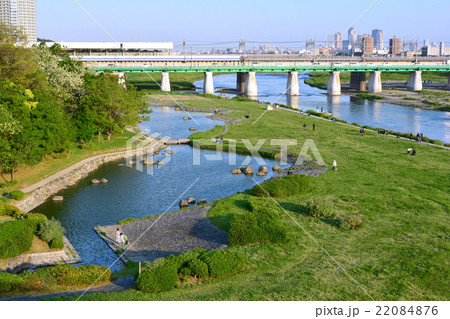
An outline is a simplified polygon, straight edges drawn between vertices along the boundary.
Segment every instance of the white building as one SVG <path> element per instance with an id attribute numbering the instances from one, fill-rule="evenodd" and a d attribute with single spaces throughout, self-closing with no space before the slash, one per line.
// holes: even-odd
<path id="1" fill-rule="evenodd" d="M 27 37 L 29 43 L 33 43 L 37 42 L 36 17 L 36 9 L 35 0 L 0 0 L 0 21 L 1 21 L 11 28 L 15 28 L 22 29 Z"/>

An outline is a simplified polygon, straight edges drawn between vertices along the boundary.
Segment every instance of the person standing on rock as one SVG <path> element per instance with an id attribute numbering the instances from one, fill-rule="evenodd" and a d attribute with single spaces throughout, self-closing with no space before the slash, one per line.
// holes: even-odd
<path id="1" fill-rule="evenodd" d="M 119 245 L 120 243 L 120 235 L 121 233 L 119 228 L 117 228 L 116 233 L 116 241 Z"/>

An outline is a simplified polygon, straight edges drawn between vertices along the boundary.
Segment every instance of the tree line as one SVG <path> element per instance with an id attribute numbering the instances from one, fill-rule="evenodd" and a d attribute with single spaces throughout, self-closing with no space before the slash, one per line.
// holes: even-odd
<path id="1" fill-rule="evenodd" d="M 114 133 L 136 125 L 142 119 L 142 115 L 150 112 L 136 88 L 119 84 L 117 75 L 111 73 L 93 74 L 79 61 L 72 60 L 66 51 L 57 44 L 49 48 L 43 44 L 28 48 L 23 33 L 9 29 L 6 25 L 0 23 L 0 176 L 6 181 L 13 181 L 15 172 L 23 165 L 33 165 L 39 163 L 44 157 L 63 152 L 76 144 L 86 144 L 91 142 L 95 136 L 105 135 L 109 140 Z"/>

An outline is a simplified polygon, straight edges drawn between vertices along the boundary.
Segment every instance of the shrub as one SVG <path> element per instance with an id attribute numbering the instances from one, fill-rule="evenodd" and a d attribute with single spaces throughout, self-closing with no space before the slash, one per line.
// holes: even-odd
<path id="1" fill-rule="evenodd" d="M 308 175 L 290 175 L 278 179 L 265 182 L 260 185 L 256 185 L 253 189 L 253 194 L 258 197 L 268 197 L 269 195 L 272 197 L 287 197 L 311 191 L 310 183 L 311 179 Z"/>
<path id="2" fill-rule="evenodd" d="M 319 198 L 312 198 L 311 200 L 307 202 L 307 207 L 308 215 L 309 215 L 316 218 L 327 218 L 332 216 L 333 212 L 333 207 L 331 202 L 329 199 Z"/>
<path id="3" fill-rule="evenodd" d="M 47 218 L 45 215 L 38 213 L 29 213 L 27 214 L 26 215 L 26 219 L 32 226 L 34 230 L 33 232 L 35 233 L 38 229 L 39 225 L 47 220 Z"/>
<path id="4" fill-rule="evenodd" d="M 39 229 L 37 233 L 37 234 L 40 238 L 48 243 L 49 243 L 54 239 L 58 237 L 63 237 L 64 233 L 64 229 L 59 221 L 53 218 L 52 219 L 44 221 L 45 222 L 39 224 Z"/>
<path id="5" fill-rule="evenodd" d="M 193 259 L 188 262 L 188 268 L 191 269 L 192 273 L 200 278 L 205 278 L 209 277 L 209 273 L 208 266 L 206 263 L 199 259 Z"/>
<path id="6" fill-rule="evenodd" d="M 338 225 L 340 229 L 345 230 L 355 229 L 359 227 L 362 222 L 362 219 L 356 216 L 352 216 L 348 217 L 340 218 L 338 221 Z"/>
<path id="7" fill-rule="evenodd" d="M 58 285 L 65 286 L 85 285 L 89 285 L 95 282 L 98 283 L 104 282 L 109 280 L 111 276 L 111 271 L 106 267 L 91 265 L 76 267 L 66 264 L 65 264 L 47 268 L 44 270 L 50 275 L 55 278 Z"/>
<path id="8" fill-rule="evenodd" d="M 33 226 L 29 221 L 25 220 L 14 221 L 6 222 L 0 225 L 0 259 L 15 257 L 24 253 L 30 249 L 32 244 L 34 232 Z"/>
<path id="9" fill-rule="evenodd" d="M 8 199 L 6 197 L 0 196 L 0 205 L 2 203 L 6 203 Z"/>
<path id="10" fill-rule="evenodd" d="M 20 276 L 15 274 L 3 273 L 4 272 L 0 273 L 0 292 L 8 292 L 16 290 L 24 281 L 24 279 Z"/>
<path id="11" fill-rule="evenodd" d="M 23 199 L 25 195 L 22 191 L 18 190 L 14 190 L 9 193 L 11 199 L 17 200 L 19 201 Z"/>
<path id="12" fill-rule="evenodd" d="M 15 216 L 13 215 L 17 213 L 21 211 L 20 210 L 17 206 L 11 204 L 6 203 L 8 204 L 4 204 L 4 206 L 6 210 L 6 214 L 10 216 Z"/>
<path id="13" fill-rule="evenodd" d="M 172 265 L 163 265 L 155 269 L 145 269 L 141 274 L 136 281 L 136 288 L 141 291 L 150 292 L 157 292 L 166 291 L 172 289 L 175 285 L 179 278 L 176 268 Z"/>
<path id="14" fill-rule="evenodd" d="M 6 206 L 4 203 L 0 202 L 0 216 L 2 216 L 7 215 L 7 211 Z"/>
<path id="15" fill-rule="evenodd" d="M 198 248 L 196 248 L 191 251 L 187 251 L 181 254 L 177 255 L 171 255 L 165 258 L 164 260 L 164 264 L 167 265 L 173 265 L 177 270 L 178 271 L 182 268 L 187 266 L 187 263 L 191 260 L 197 259 L 199 255 L 207 251 L 206 250 Z"/>
<path id="16" fill-rule="evenodd" d="M 65 245 L 63 237 L 55 237 L 50 243 L 50 248 L 55 249 L 62 249 L 66 246 Z"/>
<path id="17" fill-rule="evenodd" d="M 191 269 L 187 267 L 183 267 L 185 268 L 181 268 L 180 273 L 183 276 L 190 276 L 192 273 Z"/>
<path id="18" fill-rule="evenodd" d="M 228 233 L 228 242 L 232 245 L 242 245 L 254 243 L 282 243 L 287 241 L 287 228 L 281 224 L 279 220 L 279 209 L 266 200 L 263 200 L 254 198 L 249 201 L 251 212 L 243 215 L 239 215 L 234 217 L 230 224 L 230 229 Z"/>
<path id="19" fill-rule="evenodd" d="M 206 253 L 200 257 L 208 267 L 210 277 L 218 277 L 216 278 L 224 277 L 242 270 L 245 267 L 247 260 L 246 256 L 240 252 L 233 252 L 222 250 L 216 250 Z"/>

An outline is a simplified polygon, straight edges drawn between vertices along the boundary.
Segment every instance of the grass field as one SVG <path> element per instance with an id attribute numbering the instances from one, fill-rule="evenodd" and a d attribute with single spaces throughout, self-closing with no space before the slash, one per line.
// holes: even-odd
<path id="1" fill-rule="evenodd" d="M 162 77 L 161 73 L 128 73 L 127 76 L 127 82 L 135 86 L 140 90 L 160 90 L 161 79 Z M 170 78 L 171 90 L 195 90 L 194 81 L 202 80 L 204 76 L 203 73 L 171 73 Z"/>
<path id="2" fill-rule="evenodd" d="M 182 102 L 187 106 L 227 109 L 233 111 L 226 116 L 235 117 L 250 117 L 230 126 L 223 138 L 250 139 L 254 145 L 258 139 L 266 139 L 263 147 L 271 147 L 270 139 L 296 139 L 299 146 L 289 146 L 290 152 L 298 154 L 305 139 L 312 139 L 329 167 L 335 159 L 338 164 L 338 172 L 329 171 L 313 179 L 313 192 L 278 200 L 281 205 L 301 227 L 285 214 L 281 219 L 289 228 L 289 242 L 285 244 L 255 245 L 231 248 L 244 252 L 249 258 L 250 264 L 246 270 L 230 277 L 177 288 L 163 293 L 142 293 L 132 290 L 119 293 L 85 295 L 82 300 L 372 300 L 449 300 L 449 249 L 450 173 L 448 169 L 449 150 L 368 132 L 361 137 L 358 129 L 301 115 L 284 110 L 266 112 L 255 124 L 256 119 L 264 113 L 264 107 L 256 103 L 204 98 L 199 100 Z M 227 230 L 233 216 L 245 212 L 247 194 L 237 194 L 226 199 L 220 200 L 210 212 L 209 218 L 221 229 Z M 307 201 L 313 197 L 328 197 L 334 202 L 335 218 L 325 219 L 314 219 L 305 215 Z M 358 215 L 363 221 L 360 230 L 341 231 L 336 225 L 336 217 Z M 308 232 L 347 271 L 348 275 L 305 233 Z M 417 156 L 407 156 L 406 151 L 410 146 L 417 150 Z M 217 128 L 200 136 L 206 138 L 217 134 Z M 316 123 L 316 131 L 312 130 L 312 123 Z"/>

